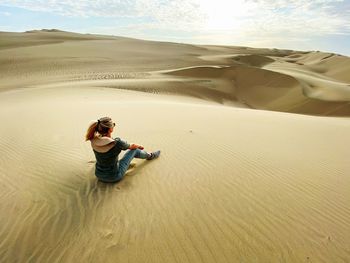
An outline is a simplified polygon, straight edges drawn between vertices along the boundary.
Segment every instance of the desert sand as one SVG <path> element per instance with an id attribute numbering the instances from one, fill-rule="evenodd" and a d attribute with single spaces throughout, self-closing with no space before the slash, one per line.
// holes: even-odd
<path id="1" fill-rule="evenodd" d="M 120 37 L 70 33 L 57 30 L 43 30 L 21 33 L 0 32 L 0 188 L 0 262 L 350 262 L 350 58 L 342 55 L 313 51 L 302 51 L 226 46 L 210 46 L 148 41 Z M 131 168 L 124 179 L 116 184 L 105 184 L 97 181 L 94 175 L 95 159 L 89 143 L 84 141 L 85 132 L 91 122 L 102 116 L 111 116 L 117 125 L 113 135 L 144 146 L 146 150 L 162 149 L 162 157 L 153 161 L 134 160 L 135 167 Z"/>

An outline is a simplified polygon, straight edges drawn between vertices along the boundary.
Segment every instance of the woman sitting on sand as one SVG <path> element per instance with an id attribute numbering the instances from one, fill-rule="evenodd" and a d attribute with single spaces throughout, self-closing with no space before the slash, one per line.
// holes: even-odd
<path id="1" fill-rule="evenodd" d="M 149 160 L 155 159 L 160 155 L 160 151 L 149 153 L 143 150 L 145 148 L 140 145 L 134 144 L 129 144 L 117 137 L 113 139 L 111 136 L 115 125 L 111 118 L 107 117 L 103 117 L 90 125 L 86 134 L 86 141 L 90 140 L 96 159 L 95 174 L 100 181 L 105 182 L 109 182 L 111 183 L 120 181 L 124 176 L 133 158 L 137 158 Z M 122 150 L 126 150 L 129 149 L 122 158 L 118 163 L 118 156 Z"/>

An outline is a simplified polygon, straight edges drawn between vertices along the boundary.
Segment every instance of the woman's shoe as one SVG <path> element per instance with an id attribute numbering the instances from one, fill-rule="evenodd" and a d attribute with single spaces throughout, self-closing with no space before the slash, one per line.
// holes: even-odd
<path id="1" fill-rule="evenodd" d="M 148 160 L 152 160 L 158 158 L 160 154 L 160 150 L 150 153 L 150 156 L 146 159 Z"/>

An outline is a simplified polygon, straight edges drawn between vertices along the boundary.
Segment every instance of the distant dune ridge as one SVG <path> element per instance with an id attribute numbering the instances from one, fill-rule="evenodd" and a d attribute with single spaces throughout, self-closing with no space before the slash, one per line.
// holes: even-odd
<path id="1" fill-rule="evenodd" d="M 72 33 L 52 28 L 21 33 L 0 32 L 0 262 L 9 262 L 206 262 L 350 262 L 350 161 L 350 57 L 330 53 L 230 46 L 196 45 L 141 40 L 123 37 Z M 108 185 L 98 182 L 94 175 L 95 160 L 91 147 L 84 137 L 88 125 L 102 116 L 111 116 L 117 125 L 113 135 L 144 146 L 146 150 L 162 149 L 160 158 L 151 162 L 136 160 L 121 183 Z"/>
<path id="2" fill-rule="evenodd" d="M 28 31 L 24 33 L 0 33 L 1 63 L 0 72 L 3 83 L 2 88 L 61 81 L 88 80 L 102 79 L 111 81 L 106 86 L 117 87 L 119 79 L 148 79 L 157 82 L 163 79 L 163 84 L 154 86 L 152 82 L 148 82 L 151 87 L 140 85 L 126 88 L 145 90 L 158 93 L 162 92 L 189 95 L 220 102 L 238 102 L 251 108 L 307 114 L 341 116 L 350 116 L 350 58 L 334 54 L 318 52 L 300 52 L 287 50 L 189 45 L 183 44 L 139 40 L 127 38 L 65 32 L 54 29 Z M 179 77 L 169 80 L 167 86 L 164 74 Z M 191 91 L 186 87 L 191 86 Z"/>

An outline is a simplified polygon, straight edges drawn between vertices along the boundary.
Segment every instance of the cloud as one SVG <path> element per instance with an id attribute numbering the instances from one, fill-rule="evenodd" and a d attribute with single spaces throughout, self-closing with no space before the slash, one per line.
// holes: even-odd
<path id="1" fill-rule="evenodd" d="M 268 30 L 269 29 L 274 32 L 278 32 L 315 34 L 319 35 L 345 32 L 349 32 L 350 28 L 348 21 L 349 9 L 349 5 L 347 10 L 340 10 L 336 8 L 345 3 L 343 0 L 287 0 L 249 0 L 249 2 L 254 3 L 256 6 L 254 14 L 257 19 L 256 20 L 262 29 Z"/>
<path id="2" fill-rule="evenodd" d="M 199 27 L 204 20 L 205 15 L 200 8 L 197 0 L 97 0 L 93 1 L 81 0 L 53 0 L 49 1 L 43 0 L 1 0 L 0 5 L 6 6 L 17 7 L 33 11 L 49 12 L 58 15 L 70 17 L 81 17 L 85 18 L 96 17 L 123 19 L 123 18 L 135 20 L 129 23 L 137 23 L 137 20 L 142 20 L 146 25 L 161 28 L 173 26 L 185 29 L 191 27 Z"/>
<path id="3" fill-rule="evenodd" d="M 349 21 L 350 9 L 350 1 L 338 0 L 199 0 L 97 0 L 93 1 L 81 0 L 2 0 L 0 5 L 23 8 L 34 11 L 43 11 L 70 17 L 98 17 L 109 18 L 114 22 L 120 19 L 128 19 L 127 25 L 117 26 L 113 29 L 107 29 L 112 33 L 117 34 L 130 31 L 138 35 L 157 34 L 163 33 L 163 39 L 174 37 L 171 34 L 177 34 L 181 31 L 187 36 L 192 35 L 194 40 L 208 40 L 212 39 L 218 43 L 227 44 L 247 41 L 248 42 L 265 43 L 267 39 L 279 43 L 285 41 L 299 42 L 314 37 L 332 34 L 350 34 L 350 25 Z"/>
<path id="4" fill-rule="evenodd" d="M 11 13 L 7 12 L 1 12 L 0 10 L 0 16 L 7 16 L 7 17 L 11 16 Z"/>
<path id="5" fill-rule="evenodd" d="M 135 1 L 125 0 L 110 0 L 112 1 L 104 0 L 89 1 L 85 0 L 74 0 L 76 1 L 69 0 L 54 0 L 50 1 L 42 0 L 2 0 L 0 4 L 5 6 L 9 6 L 18 7 L 33 11 L 39 11 L 50 12 L 65 16 L 81 17 L 102 16 L 108 16 L 112 17 L 128 15 L 133 12 L 134 4 Z"/>
<path id="6" fill-rule="evenodd" d="M 1 5 L 13 6 L 35 11 L 51 12 L 59 15 L 75 17 L 100 17 L 123 18 L 134 18 L 147 19 L 148 23 L 152 23 L 160 27 L 169 26 L 198 29 L 230 29 L 259 27 L 264 30 L 279 30 L 298 31 L 307 27 L 314 32 L 326 33 L 337 33 L 344 28 L 350 28 L 342 25 L 348 24 L 349 10 L 349 4 L 342 0 L 217 0 L 213 1 L 209 0 L 97 0 L 93 1 L 81 0 L 2 0 Z"/>
<path id="7" fill-rule="evenodd" d="M 198 4 L 196 0 L 97 0 L 93 1 L 83 0 L 53 0 L 49 1 L 43 0 L 1 0 L 0 5 L 19 7 L 33 11 L 40 11 L 51 12 L 62 16 L 81 17 L 101 17 L 134 18 L 147 18 L 162 23 L 171 23 L 175 22 L 180 23 L 193 23 L 200 18 L 202 14 L 199 14 Z"/>

